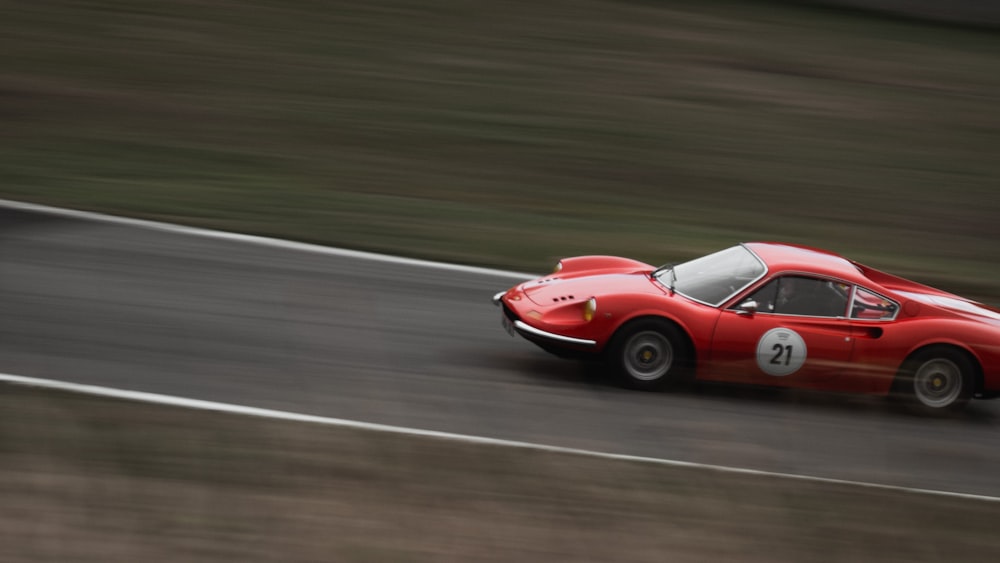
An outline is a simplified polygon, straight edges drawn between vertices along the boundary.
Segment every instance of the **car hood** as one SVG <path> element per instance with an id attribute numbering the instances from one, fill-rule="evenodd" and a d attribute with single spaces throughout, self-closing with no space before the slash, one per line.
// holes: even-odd
<path id="1" fill-rule="evenodd" d="M 590 298 L 610 294 L 640 294 L 645 293 L 662 295 L 666 292 L 645 273 L 609 274 L 594 275 L 564 279 L 555 276 L 525 283 L 521 288 L 525 296 L 535 304 L 541 306 L 553 306 L 586 300 Z"/>

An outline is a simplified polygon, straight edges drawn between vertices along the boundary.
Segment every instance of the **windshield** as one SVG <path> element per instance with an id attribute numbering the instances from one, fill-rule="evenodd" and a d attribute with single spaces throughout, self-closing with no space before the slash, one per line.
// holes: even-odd
<path id="1" fill-rule="evenodd" d="M 655 276 L 660 283 L 689 298 L 713 306 L 720 305 L 733 295 L 758 279 L 766 273 L 766 268 L 760 259 L 744 246 L 735 246 L 673 267 L 655 272 Z"/>

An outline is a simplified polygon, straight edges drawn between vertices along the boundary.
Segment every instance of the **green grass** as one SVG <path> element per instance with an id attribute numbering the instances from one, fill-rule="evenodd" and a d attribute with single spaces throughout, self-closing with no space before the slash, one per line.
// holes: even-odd
<path id="1" fill-rule="evenodd" d="M 639 463 L 445 441 L 103 399 L 3 385 L 0 392 L 0 559 L 14 561 L 436 561 L 861 561 L 992 561 L 998 546 L 995 525 L 1000 505 L 992 502 Z"/>
<path id="2" fill-rule="evenodd" d="M 743 240 L 785 240 L 827 247 L 886 269 L 983 299 L 1000 300 L 999 196 L 1000 157 L 1000 33 L 766 2 L 580 1 L 477 3 L 457 0 L 344 2 L 272 1 L 127 2 L 9 1 L 5 10 L 0 69 L 0 196 L 449 261 L 543 271 L 561 256 L 585 253 L 621 254 L 657 263 L 696 255 Z"/>

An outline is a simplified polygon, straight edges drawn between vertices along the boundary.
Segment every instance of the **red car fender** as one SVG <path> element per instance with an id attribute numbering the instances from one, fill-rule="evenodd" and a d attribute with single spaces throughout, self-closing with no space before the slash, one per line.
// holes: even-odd
<path id="1" fill-rule="evenodd" d="M 649 298 L 650 303 L 643 303 L 636 307 L 633 301 L 632 306 L 636 308 L 627 309 L 626 313 L 615 316 L 613 321 L 607 328 L 605 345 L 613 339 L 615 334 L 629 323 L 641 318 L 658 318 L 674 324 L 686 335 L 690 342 L 696 358 L 703 358 L 707 356 L 706 352 L 711 345 L 712 332 L 718 319 L 719 309 L 687 301 L 684 297 L 675 294 L 674 298 L 685 301 L 678 307 L 679 311 L 671 311 L 664 308 L 661 299 Z"/>
<path id="2" fill-rule="evenodd" d="M 885 376 L 877 379 L 877 387 L 872 392 L 887 393 L 895 376 L 907 359 L 920 350 L 932 346 L 951 346 L 968 354 L 976 363 L 982 378 L 980 385 L 986 389 L 1000 389 L 1000 343 L 991 344 L 987 333 L 970 327 L 960 320 L 943 319 L 935 322 L 934 334 L 927 334 L 927 320 L 901 323 L 885 327 L 885 335 L 872 340 L 870 345 L 866 345 L 866 338 L 862 335 L 858 337 L 856 344 L 855 363 L 867 367 L 868 371 L 879 373 Z M 880 326 L 872 324 L 869 328 L 876 329 Z M 858 325 L 860 330 L 865 325 Z"/>

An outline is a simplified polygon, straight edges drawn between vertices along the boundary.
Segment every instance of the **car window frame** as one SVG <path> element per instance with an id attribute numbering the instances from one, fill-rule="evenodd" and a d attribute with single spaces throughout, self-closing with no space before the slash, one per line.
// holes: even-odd
<path id="1" fill-rule="evenodd" d="M 896 320 L 902 308 L 900 302 L 870 288 L 856 284 L 854 284 L 854 288 L 852 292 L 848 309 L 849 315 L 848 320 L 862 322 L 890 322 Z M 857 293 L 860 289 L 887 301 L 893 304 L 895 308 L 891 317 L 884 317 L 867 319 L 865 318 L 854 317 L 854 305 Z"/>
<path id="2" fill-rule="evenodd" d="M 739 305 L 768 285 L 787 277 L 803 278 L 828 283 L 837 283 L 848 287 L 844 310 L 838 315 L 824 315 L 785 313 L 757 309 L 753 314 L 762 314 L 789 317 L 840 320 L 853 320 L 850 316 L 857 284 L 849 281 L 812 272 L 798 271 L 782 271 L 764 283 L 736 298 L 725 310 L 740 311 Z M 882 296 L 878 292 L 867 291 Z"/>

